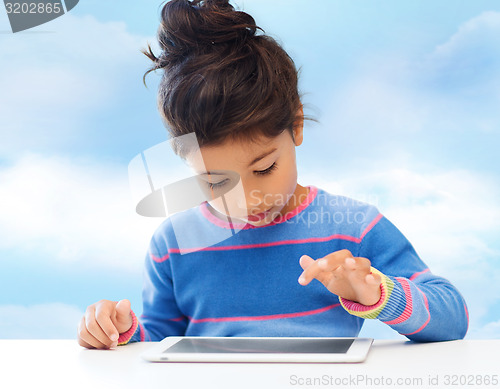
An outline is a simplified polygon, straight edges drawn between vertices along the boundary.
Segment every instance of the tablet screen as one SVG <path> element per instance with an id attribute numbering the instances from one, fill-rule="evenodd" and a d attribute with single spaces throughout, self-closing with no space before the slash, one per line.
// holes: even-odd
<path id="1" fill-rule="evenodd" d="M 240 339 L 236 338 L 204 339 L 182 339 L 164 351 L 164 353 L 288 353 L 292 354 L 299 353 L 328 353 L 345 354 L 355 339 L 261 339 L 257 338 L 251 339 Z"/>

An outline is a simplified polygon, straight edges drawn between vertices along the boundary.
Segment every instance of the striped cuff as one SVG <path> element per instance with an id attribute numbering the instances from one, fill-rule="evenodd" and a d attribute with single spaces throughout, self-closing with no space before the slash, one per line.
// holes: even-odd
<path id="1" fill-rule="evenodd" d="M 376 319 L 379 315 L 381 311 L 385 308 L 393 291 L 394 287 L 394 282 L 390 278 L 386 276 L 375 268 L 371 267 L 371 273 L 377 274 L 381 276 L 382 281 L 380 285 L 381 292 L 381 296 L 378 302 L 372 305 L 368 306 L 349 300 L 345 299 L 341 297 L 339 299 L 341 304 L 346 311 L 351 314 L 365 319 Z"/>
<path id="2" fill-rule="evenodd" d="M 131 309 L 131 313 L 133 321 L 131 328 L 126 332 L 121 334 L 120 335 L 118 339 L 118 345 L 124 345 L 128 343 L 136 331 L 138 327 L 139 323 L 137 318 L 133 311 Z"/>

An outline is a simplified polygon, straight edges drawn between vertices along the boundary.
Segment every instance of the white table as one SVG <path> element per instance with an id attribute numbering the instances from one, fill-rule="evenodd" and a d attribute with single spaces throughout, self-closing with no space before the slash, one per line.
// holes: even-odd
<path id="1" fill-rule="evenodd" d="M 6 389 L 65 388 L 118 388 L 122 389 L 135 388 L 229 388 L 233 389 L 248 388 L 257 389 L 300 388 L 500 388 L 500 340 L 467 340 L 425 344 L 388 340 L 375 340 L 366 362 L 357 364 L 328 364 L 194 363 L 148 363 L 139 358 L 139 354 L 153 343 L 137 343 L 119 347 L 114 350 L 87 350 L 79 346 L 75 340 L 0 340 L 0 387 Z"/>

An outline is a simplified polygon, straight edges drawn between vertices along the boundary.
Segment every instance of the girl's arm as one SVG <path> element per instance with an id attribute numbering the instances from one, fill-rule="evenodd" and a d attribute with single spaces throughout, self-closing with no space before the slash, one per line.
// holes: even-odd
<path id="1" fill-rule="evenodd" d="M 169 259 L 168 249 L 161 236 L 157 239 L 156 234 L 152 238 L 145 262 L 144 276 L 143 283 L 143 314 L 138 318 L 136 328 L 132 327 L 130 331 L 125 334 L 120 334 L 119 344 L 125 344 L 130 342 L 145 341 L 159 341 L 167 336 L 184 335 L 187 324 L 187 318 L 183 316 L 177 305 L 173 289 L 172 274 Z"/>
<path id="2" fill-rule="evenodd" d="M 374 272 L 379 274 L 381 278 L 381 299 L 372 306 L 366 306 L 341 298 L 341 303 L 348 312 L 359 317 L 370 319 L 378 319 L 387 324 L 401 334 L 415 341 L 441 341 L 459 339 L 464 337 L 468 328 L 468 316 L 466 304 L 460 293 L 447 279 L 434 275 L 419 257 L 413 247 L 400 231 L 388 220 L 382 217 L 369 233 L 363 238 L 358 255 L 370 259 Z"/>

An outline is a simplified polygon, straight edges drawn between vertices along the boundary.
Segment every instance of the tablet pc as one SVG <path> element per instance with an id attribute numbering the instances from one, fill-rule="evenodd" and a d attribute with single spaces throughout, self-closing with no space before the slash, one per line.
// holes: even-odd
<path id="1" fill-rule="evenodd" d="M 302 363 L 326 363 L 359 362 L 364 361 L 374 339 L 368 338 L 338 337 L 206 337 L 187 337 L 168 337 L 141 354 L 145 360 L 153 362 L 271 362 Z"/>

